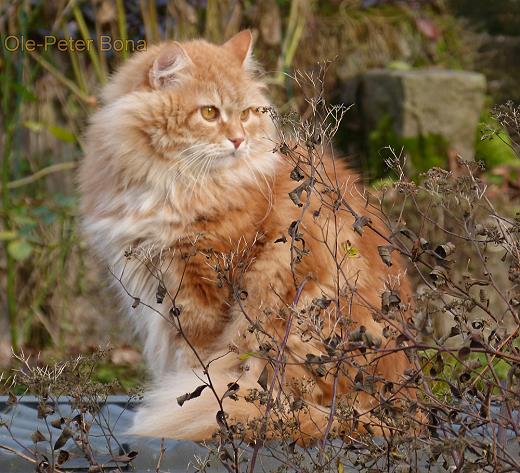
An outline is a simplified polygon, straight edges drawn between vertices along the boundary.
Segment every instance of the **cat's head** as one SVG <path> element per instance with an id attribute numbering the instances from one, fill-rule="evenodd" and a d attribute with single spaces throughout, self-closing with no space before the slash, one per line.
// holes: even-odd
<path id="1" fill-rule="evenodd" d="M 221 46 L 198 40 L 184 43 L 174 42 L 165 43 L 138 54 L 124 65 L 105 89 L 103 96 L 105 103 L 104 131 L 109 136 L 111 123 L 107 123 L 107 114 L 113 113 L 113 120 L 123 119 L 128 130 L 121 130 L 128 138 L 121 138 L 129 148 L 131 140 L 139 140 L 139 146 L 149 149 L 146 159 L 156 159 L 168 164 L 173 172 L 192 181 L 216 173 L 228 172 L 239 168 L 262 169 L 262 160 L 270 160 L 269 155 L 273 145 L 269 138 L 272 134 L 272 121 L 265 109 L 270 104 L 263 93 L 265 86 L 257 77 L 254 61 L 251 56 L 252 36 L 248 30 L 239 33 Z M 123 125 L 114 122 L 114 133 Z M 135 129 L 139 133 L 129 133 Z"/>

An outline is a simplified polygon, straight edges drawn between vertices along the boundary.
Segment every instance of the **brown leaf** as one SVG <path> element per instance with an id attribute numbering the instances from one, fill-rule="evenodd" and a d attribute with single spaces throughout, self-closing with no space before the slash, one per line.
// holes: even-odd
<path id="1" fill-rule="evenodd" d="M 264 368 L 257 381 L 258 383 L 263 389 L 265 391 L 267 390 L 268 374 L 267 364 Z"/>
<path id="2" fill-rule="evenodd" d="M 63 463 L 67 462 L 70 457 L 70 455 L 68 451 L 64 450 L 60 450 L 58 455 L 57 462 L 58 465 L 62 465 Z"/>
<path id="3" fill-rule="evenodd" d="M 56 450 L 61 449 L 73 435 L 73 434 L 72 430 L 67 427 L 65 427 L 62 432 L 60 436 L 56 441 L 53 449 Z"/>
<path id="4" fill-rule="evenodd" d="M 312 304 L 320 308 L 321 309 L 326 309 L 331 304 L 332 300 L 325 298 L 316 298 L 312 300 Z"/>
<path id="5" fill-rule="evenodd" d="M 39 403 L 37 411 L 37 417 L 40 418 L 45 418 L 49 415 L 54 413 L 55 411 L 54 407 L 48 404 L 43 403 Z"/>
<path id="6" fill-rule="evenodd" d="M 50 471 L 50 465 L 48 459 L 44 454 L 43 456 L 43 460 L 39 462 L 36 468 L 36 473 L 49 473 Z"/>
<path id="7" fill-rule="evenodd" d="M 31 436 L 31 440 L 35 443 L 41 442 L 47 440 L 45 436 L 38 430 L 36 430 Z"/>
<path id="8" fill-rule="evenodd" d="M 382 311 L 385 315 L 392 309 L 398 307 L 401 301 L 399 295 L 394 291 L 388 291 L 388 290 L 383 292 L 381 296 L 382 304 Z"/>
<path id="9" fill-rule="evenodd" d="M 366 327 L 362 325 L 357 328 L 349 333 L 348 340 L 351 342 L 361 342 L 363 339 L 363 335 L 366 331 Z"/>
<path id="10" fill-rule="evenodd" d="M 301 198 L 303 191 L 307 192 L 308 195 L 309 191 L 309 188 L 311 180 L 310 179 L 306 179 L 306 180 L 288 194 L 291 199 L 296 206 L 302 207 L 303 205 Z"/>
<path id="11" fill-rule="evenodd" d="M 224 411 L 219 410 L 216 415 L 216 420 L 219 427 L 223 430 L 227 430 L 226 423 L 226 415 Z"/>
<path id="12" fill-rule="evenodd" d="M 361 236 L 363 235 L 364 230 L 364 226 L 365 226 L 371 223 L 371 221 L 369 217 L 365 216 L 357 216 L 353 225 L 353 230 Z"/>
<path id="13" fill-rule="evenodd" d="M 114 462 L 127 463 L 131 462 L 138 454 L 138 452 L 136 451 L 130 451 L 129 453 L 121 455 L 115 456 L 112 459 Z"/>
<path id="14" fill-rule="evenodd" d="M 187 401 L 196 398 L 200 396 L 204 389 L 208 387 L 209 386 L 205 384 L 197 387 L 193 392 L 184 394 L 184 395 L 177 397 L 177 402 L 179 406 L 181 406 Z"/>
<path id="15" fill-rule="evenodd" d="M 7 403 L 8 407 L 9 406 L 13 405 L 17 403 L 17 398 L 10 390 L 9 393 Z"/>
<path id="16" fill-rule="evenodd" d="M 237 394 L 240 388 L 238 383 L 234 382 L 227 385 L 228 388 L 224 395 L 223 395 L 222 399 L 224 399 L 228 397 L 236 401 L 238 400 L 238 398 Z"/>
<path id="17" fill-rule="evenodd" d="M 302 172 L 299 166 L 297 166 L 291 171 L 290 176 L 290 178 L 293 180 L 297 181 L 301 181 L 305 176 Z"/>
<path id="18" fill-rule="evenodd" d="M 50 422 L 50 425 L 54 427 L 54 428 L 61 429 L 62 426 L 65 421 L 65 420 L 63 417 L 59 417 L 54 419 Z"/>
<path id="19" fill-rule="evenodd" d="M 157 289 L 156 296 L 156 300 L 158 304 L 161 304 L 163 301 L 166 294 L 166 289 L 162 282 L 160 282 Z"/>
<path id="20" fill-rule="evenodd" d="M 298 232 L 299 226 L 299 221 L 296 220 L 292 222 L 291 223 L 288 229 L 288 233 L 294 240 L 299 241 L 302 237 L 304 235 Z"/>

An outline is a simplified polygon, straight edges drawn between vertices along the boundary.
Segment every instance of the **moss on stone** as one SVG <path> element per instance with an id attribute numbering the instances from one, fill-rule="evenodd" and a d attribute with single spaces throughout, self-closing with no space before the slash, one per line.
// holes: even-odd
<path id="1" fill-rule="evenodd" d="M 385 161 L 393 157 L 391 149 L 397 154 L 401 152 L 407 156 L 406 164 L 411 176 L 416 176 L 432 167 L 437 166 L 441 167 L 446 166 L 448 145 L 444 137 L 437 134 L 419 135 L 415 137 L 403 137 L 398 135 L 393 128 L 390 115 L 385 115 L 379 122 L 376 128 L 367 133 L 367 144 L 368 156 L 363 164 L 364 170 L 371 179 L 383 178 L 388 172 Z"/>

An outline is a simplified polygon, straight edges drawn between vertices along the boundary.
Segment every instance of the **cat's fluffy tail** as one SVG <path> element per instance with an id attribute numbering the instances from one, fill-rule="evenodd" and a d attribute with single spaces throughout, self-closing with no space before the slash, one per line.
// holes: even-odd
<path id="1" fill-rule="evenodd" d="M 155 387 L 146 395 L 144 405 L 139 408 L 134 418 L 134 422 L 128 434 L 151 437 L 160 437 L 199 441 L 211 439 L 212 434 L 218 429 L 217 414 L 220 409 L 215 393 L 208 387 L 203 390 L 200 396 L 187 400 L 180 406 L 177 399 L 187 394 L 195 392 L 199 386 L 205 384 L 192 372 L 185 372 L 170 375 L 156 383 Z M 236 401 L 228 397 L 222 401 L 224 410 L 231 419 L 239 420 L 243 422 L 261 415 L 255 405 L 244 400 L 243 396 L 247 394 L 247 390 L 256 387 L 250 384 L 246 387 L 239 378 L 239 399 Z M 214 388 L 220 399 L 228 389 L 228 384 L 237 382 L 238 376 L 222 373 L 213 373 L 211 377 Z"/>
<path id="2" fill-rule="evenodd" d="M 144 405 L 138 409 L 132 426 L 128 433 L 132 435 L 198 441 L 209 440 L 214 432 L 218 430 L 217 414 L 220 407 L 214 392 L 208 387 L 203 390 L 199 396 L 185 401 L 181 407 L 177 400 L 181 396 L 195 392 L 198 387 L 204 384 L 194 372 L 186 371 L 165 377 L 156 383 L 154 388 L 146 395 Z M 257 381 L 263 366 L 254 362 L 248 371 L 238 374 L 229 366 L 222 364 L 219 369 L 210 369 L 210 376 L 215 390 L 220 399 L 227 392 L 230 384 L 236 383 L 240 386 L 236 396 L 224 397 L 222 404 L 230 425 L 240 421 L 245 428 L 249 422 L 263 417 L 265 407 L 257 402 L 246 401 L 245 397 L 251 389 L 263 390 Z M 298 426 L 297 431 L 292 434 L 301 443 L 311 439 L 320 438 L 328 422 L 328 408 L 307 404 L 306 412 L 292 413 Z M 254 438 L 256 433 L 251 431 L 245 436 Z"/>

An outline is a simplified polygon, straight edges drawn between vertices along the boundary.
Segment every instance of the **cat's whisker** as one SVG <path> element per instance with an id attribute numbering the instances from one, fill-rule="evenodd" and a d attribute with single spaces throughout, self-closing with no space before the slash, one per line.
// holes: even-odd
<path id="1" fill-rule="evenodd" d="M 186 148 L 179 153 L 175 155 L 174 159 L 178 160 L 182 159 L 185 154 L 191 152 L 195 149 L 196 149 L 207 146 L 207 143 L 195 143 L 193 144 L 187 148 Z"/>
<path id="2" fill-rule="evenodd" d="M 205 160 L 202 164 L 199 170 L 195 180 L 192 183 L 192 184 L 189 195 L 190 199 L 192 198 L 194 194 L 198 184 L 199 180 L 201 177 L 206 167 L 208 166 L 209 160 L 207 156 L 205 156 Z"/>
<path id="3" fill-rule="evenodd" d="M 204 174 L 199 187 L 199 197 L 203 189 L 207 189 L 206 182 L 211 176 L 211 172 L 210 171 L 216 158 L 216 156 L 212 156 L 209 160 L 207 165 L 205 174 Z"/>
<path id="4" fill-rule="evenodd" d="M 183 150 L 179 153 L 172 157 L 172 160 L 174 160 L 174 164 L 178 164 L 179 162 L 183 162 L 190 159 L 192 156 L 196 155 L 205 154 L 209 148 L 213 147 L 211 144 L 204 142 L 202 143 L 197 143 Z"/>
<path id="5" fill-rule="evenodd" d="M 200 178 L 203 173 L 208 166 L 210 162 L 210 159 L 208 158 L 208 154 L 203 156 L 207 159 L 202 163 L 202 165 L 197 174 L 196 178 L 192 183 L 189 194 L 189 199 L 191 199 Z"/>
<path id="6" fill-rule="evenodd" d="M 182 177 L 187 178 L 191 181 L 193 178 L 193 170 L 195 170 L 201 161 L 203 166 L 207 158 L 207 154 L 199 153 L 191 158 L 190 160 L 182 164 L 180 168 L 178 169 L 175 177 Z"/>
<path id="7" fill-rule="evenodd" d="M 263 196 L 268 202 L 268 206 L 267 213 L 271 210 L 273 203 L 273 192 L 270 184 L 267 179 L 265 175 L 260 169 L 256 169 L 249 164 L 248 159 L 244 159 L 247 166 L 252 173 L 254 178 L 255 183 L 258 188 Z M 267 188 L 267 194 L 263 187 L 259 184 L 256 174 L 257 172 L 261 175 L 264 181 Z"/>
<path id="8" fill-rule="evenodd" d="M 215 145 L 208 144 L 204 144 L 204 149 L 201 151 L 199 151 L 193 155 L 186 156 L 183 160 L 184 161 L 181 165 L 178 171 L 178 175 L 182 174 L 197 161 L 201 158 L 207 158 L 216 151 L 215 150 L 220 148 Z"/>
<path id="9" fill-rule="evenodd" d="M 172 194 L 176 186 L 176 182 L 178 182 L 178 178 L 184 173 L 180 170 L 178 168 L 169 181 L 169 184 L 167 189 L 165 198 L 163 202 L 163 206 L 166 205 L 166 202 L 171 201 Z M 185 165 L 190 166 L 192 162 L 196 161 L 201 155 L 194 154 L 188 161 L 187 163 L 182 163 Z M 169 168 L 168 173 L 174 170 L 180 163 L 176 162 Z M 182 176 L 188 178 L 192 177 L 188 174 L 187 176 Z"/>

